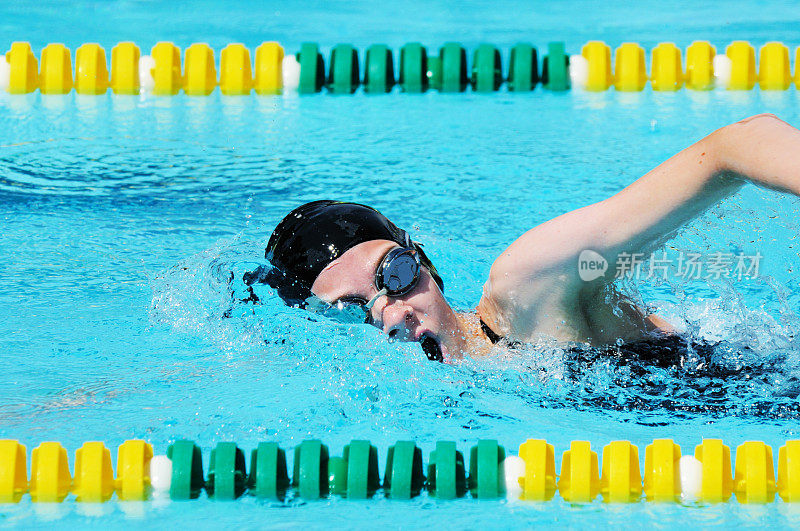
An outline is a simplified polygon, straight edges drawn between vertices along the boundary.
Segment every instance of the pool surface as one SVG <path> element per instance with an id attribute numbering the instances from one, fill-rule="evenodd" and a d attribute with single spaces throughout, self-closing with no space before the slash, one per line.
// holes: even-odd
<path id="1" fill-rule="evenodd" d="M 127 438 L 143 438 L 161 454 L 175 439 L 192 438 L 207 452 L 220 440 L 236 441 L 247 453 L 261 441 L 275 441 L 288 450 L 306 439 L 320 438 L 336 456 L 351 439 L 368 439 L 379 448 L 381 472 L 389 445 L 414 438 L 427 458 L 437 440 L 454 440 L 464 452 L 479 439 L 496 438 L 513 454 L 527 438 L 544 438 L 555 446 L 557 470 L 571 440 L 589 440 L 596 452 L 612 440 L 628 439 L 643 451 L 654 438 L 673 438 L 688 455 L 704 436 L 721 438 L 733 449 L 746 440 L 763 440 L 776 451 L 787 440 L 799 438 L 799 199 L 749 186 L 691 224 L 666 246 L 666 252 L 757 252 L 764 256 L 758 278 L 739 281 L 625 280 L 619 287 L 698 339 L 724 343 L 716 361 L 734 374 L 723 378 L 697 374 L 696 368 L 639 370 L 598 362 L 571 379 L 558 347 L 545 340 L 524 348 L 450 366 L 427 362 L 418 345 L 387 342 L 376 329 L 311 320 L 261 288 L 265 303 L 257 306 L 232 301 L 228 276 L 236 298 L 242 291 L 241 274 L 263 263 L 263 250 L 272 228 L 290 209 L 306 201 L 324 198 L 370 203 L 422 242 L 445 281 L 447 298 L 456 309 L 473 310 L 493 259 L 523 231 L 564 212 L 605 198 L 712 130 L 755 113 L 772 112 L 797 127 L 800 123 L 797 91 L 634 93 L 547 92 L 539 88 L 530 94 L 406 94 L 297 97 L 162 97 L 0 95 L 0 209 L 4 223 L 0 246 L 0 438 L 19 439 L 30 450 L 43 441 L 60 441 L 72 456 L 85 440 L 103 440 L 112 451 Z M 113 45 L 131 39 L 145 51 L 161 39 L 182 46 L 207 41 L 216 52 L 232 41 L 253 48 L 264 40 L 279 40 L 290 54 L 305 40 L 318 41 L 326 58 L 335 43 L 400 46 L 416 39 L 433 48 L 455 39 L 471 50 L 484 41 L 505 52 L 520 39 L 544 49 L 550 40 L 563 40 L 571 54 L 588 40 L 637 41 L 647 50 L 664 40 L 682 47 L 703 38 L 722 50 L 732 40 L 783 41 L 793 51 L 800 42 L 800 13 L 792 3 L 653 3 L 597 8 L 592 2 L 548 3 L 403 2 L 387 9 L 372 1 L 299 5 L 192 2 L 48 2 L 0 6 L 0 34 L 5 42 L 29 40 L 36 54 L 48 43 Z M 648 525 L 662 527 L 800 525 L 800 510 L 782 502 L 752 508 L 735 502 L 702 507 L 645 503 L 573 506 L 558 498 L 543 504 L 464 500 L 443 502 L 424 496 L 409 502 L 328 500 L 277 507 L 247 497 L 236 502 L 148 502 L 132 508 L 113 501 L 96 507 L 74 503 L 0 505 L 0 527 L 177 526 L 257 528 L 386 526 L 394 528 Z"/>

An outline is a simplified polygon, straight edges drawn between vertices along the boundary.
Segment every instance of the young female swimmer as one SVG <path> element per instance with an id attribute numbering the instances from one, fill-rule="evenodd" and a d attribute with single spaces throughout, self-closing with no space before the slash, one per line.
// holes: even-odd
<path id="1" fill-rule="evenodd" d="M 800 196 L 800 131 L 770 114 L 761 114 L 721 128 L 674 156 L 608 199 L 564 214 L 531 229 L 510 245 L 494 262 L 475 313 L 456 313 L 443 296 L 443 281 L 419 244 L 377 211 L 364 205 L 319 200 L 296 208 L 279 223 L 267 244 L 266 255 L 273 268 L 245 277 L 245 283 L 268 282 L 285 302 L 341 319 L 356 320 L 377 326 L 392 339 L 420 342 L 428 358 L 446 362 L 500 341 L 530 341 L 541 335 L 598 346 L 641 341 L 659 337 L 676 337 L 668 323 L 654 315 L 647 315 L 609 289 L 614 275 L 600 275 L 588 281 L 582 279 L 577 265 L 582 251 L 591 250 L 595 259 L 615 265 L 619 257 L 651 253 L 689 222 L 748 182 Z"/>

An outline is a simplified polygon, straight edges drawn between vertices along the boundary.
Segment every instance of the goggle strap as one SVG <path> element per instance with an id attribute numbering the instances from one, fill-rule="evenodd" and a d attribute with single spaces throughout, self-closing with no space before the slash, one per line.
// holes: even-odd
<path id="1" fill-rule="evenodd" d="M 365 304 L 365 308 L 369 310 L 371 310 L 371 309 L 378 299 L 382 296 L 387 294 L 388 292 L 387 288 L 384 287 L 379 291 L 376 294 L 372 299 Z"/>

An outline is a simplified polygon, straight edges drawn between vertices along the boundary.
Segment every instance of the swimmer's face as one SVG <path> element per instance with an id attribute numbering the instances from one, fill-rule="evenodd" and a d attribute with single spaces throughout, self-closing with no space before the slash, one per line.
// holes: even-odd
<path id="1" fill-rule="evenodd" d="M 464 336 L 455 313 L 449 305 L 428 270 L 423 265 L 418 284 L 408 293 L 398 297 L 383 295 L 378 298 L 370 310 L 372 323 L 392 339 L 404 341 L 420 341 L 425 337 L 432 337 L 440 345 L 445 362 L 461 356 L 466 347 Z M 321 299 L 331 303 L 344 299 L 355 298 L 370 301 L 379 292 L 374 284 L 376 270 L 387 253 L 398 246 L 395 242 L 384 240 L 372 240 L 354 246 L 328 265 L 317 277 L 312 287 L 312 292 Z"/>

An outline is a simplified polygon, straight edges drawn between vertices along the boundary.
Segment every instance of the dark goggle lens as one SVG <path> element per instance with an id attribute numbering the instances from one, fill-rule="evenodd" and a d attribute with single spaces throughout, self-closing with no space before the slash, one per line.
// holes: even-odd
<path id="1" fill-rule="evenodd" d="M 391 251 L 384 259 L 376 275 L 376 287 L 379 289 L 386 289 L 388 295 L 396 296 L 405 294 L 412 290 L 416 285 L 419 279 L 420 273 L 420 261 L 415 251 L 411 249 L 398 248 Z"/>

